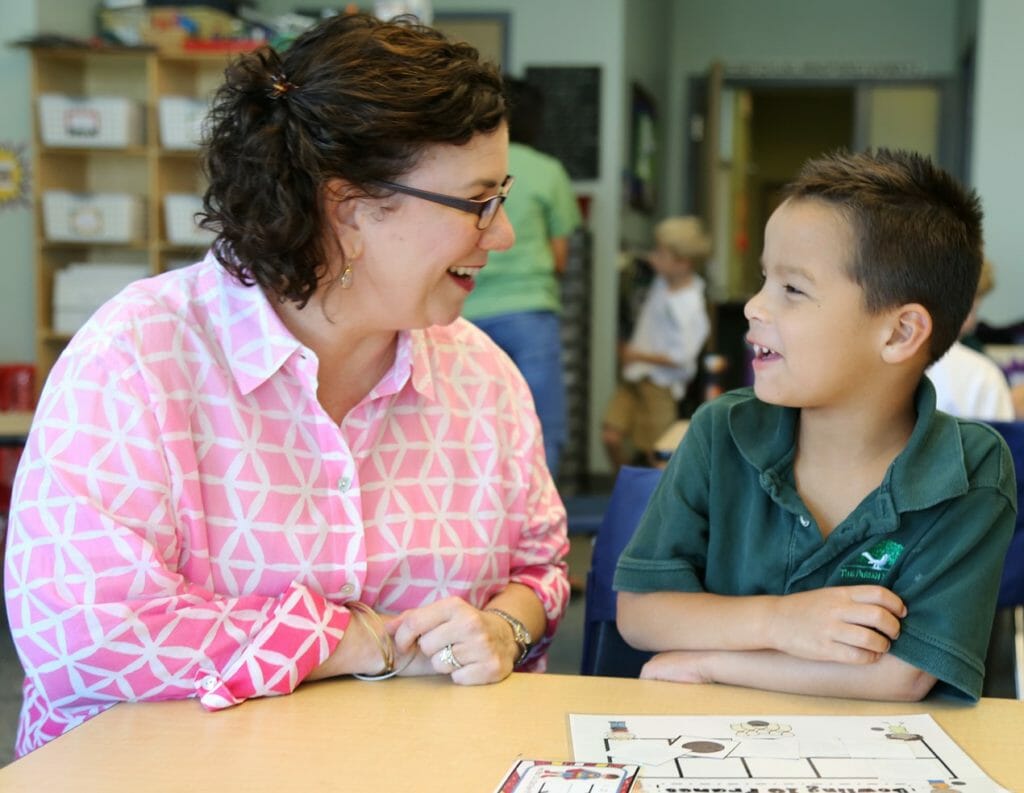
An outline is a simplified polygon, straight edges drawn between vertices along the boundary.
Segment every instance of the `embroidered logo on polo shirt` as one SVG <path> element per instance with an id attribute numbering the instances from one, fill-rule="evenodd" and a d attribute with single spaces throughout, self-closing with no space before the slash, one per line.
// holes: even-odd
<path id="1" fill-rule="evenodd" d="M 856 579 L 864 581 L 882 581 L 892 569 L 904 551 L 904 545 L 891 540 L 882 540 L 842 566 L 839 572 L 842 579 Z"/>

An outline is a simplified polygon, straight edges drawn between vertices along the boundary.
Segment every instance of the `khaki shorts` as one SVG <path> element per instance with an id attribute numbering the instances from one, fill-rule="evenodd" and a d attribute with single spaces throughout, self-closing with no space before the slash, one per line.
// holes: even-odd
<path id="1" fill-rule="evenodd" d="M 669 426 L 675 422 L 678 416 L 678 405 L 670 390 L 645 379 L 638 382 L 619 382 L 605 413 L 604 425 L 620 432 L 627 437 L 639 451 L 649 452 L 653 450 L 656 442 Z"/>

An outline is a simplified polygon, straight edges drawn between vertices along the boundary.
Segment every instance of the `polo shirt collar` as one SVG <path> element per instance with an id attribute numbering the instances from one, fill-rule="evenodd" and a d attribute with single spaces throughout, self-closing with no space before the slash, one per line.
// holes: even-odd
<path id="1" fill-rule="evenodd" d="M 879 495 L 891 503 L 892 509 L 897 513 L 924 509 L 967 492 L 968 482 L 959 425 L 956 419 L 936 410 L 935 390 L 929 379 L 923 376 L 914 396 L 917 419 L 908 443 L 889 467 L 879 489 Z M 790 484 L 799 409 L 769 405 L 756 399 L 751 391 L 751 398 L 737 402 L 730 407 L 728 419 L 731 436 L 740 453 L 761 475 L 762 486 L 777 493 L 785 482 Z"/>
<path id="2" fill-rule="evenodd" d="M 890 482 L 896 509 L 900 512 L 924 509 L 967 493 L 969 485 L 959 421 L 953 417 L 936 410 L 936 393 L 933 385 L 927 377 L 922 377 L 915 396 L 918 419 L 906 447 L 894 461 L 886 475 L 886 482 Z"/>

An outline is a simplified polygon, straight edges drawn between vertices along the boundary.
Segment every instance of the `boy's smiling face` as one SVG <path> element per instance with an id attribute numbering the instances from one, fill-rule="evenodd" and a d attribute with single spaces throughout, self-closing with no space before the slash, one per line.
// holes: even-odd
<path id="1" fill-rule="evenodd" d="M 872 381 L 872 370 L 882 364 L 880 346 L 888 336 L 891 319 L 886 311 L 873 315 L 866 312 L 863 290 L 847 273 L 847 265 L 854 253 L 854 232 L 843 216 L 826 202 L 811 200 L 787 200 L 773 213 L 766 226 L 762 263 L 764 278 L 762 289 L 746 303 L 745 315 L 750 325 L 747 340 L 754 348 L 755 393 L 763 401 L 792 407 L 813 408 L 852 406 Z"/>

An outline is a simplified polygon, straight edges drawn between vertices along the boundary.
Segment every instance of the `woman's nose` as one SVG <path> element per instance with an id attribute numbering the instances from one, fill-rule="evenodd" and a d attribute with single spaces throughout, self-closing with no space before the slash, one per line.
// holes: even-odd
<path id="1" fill-rule="evenodd" d="M 480 240 L 480 247 L 489 251 L 503 251 L 511 247 L 515 241 L 515 233 L 504 208 L 501 207 L 490 225 L 482 232 Z"/>

